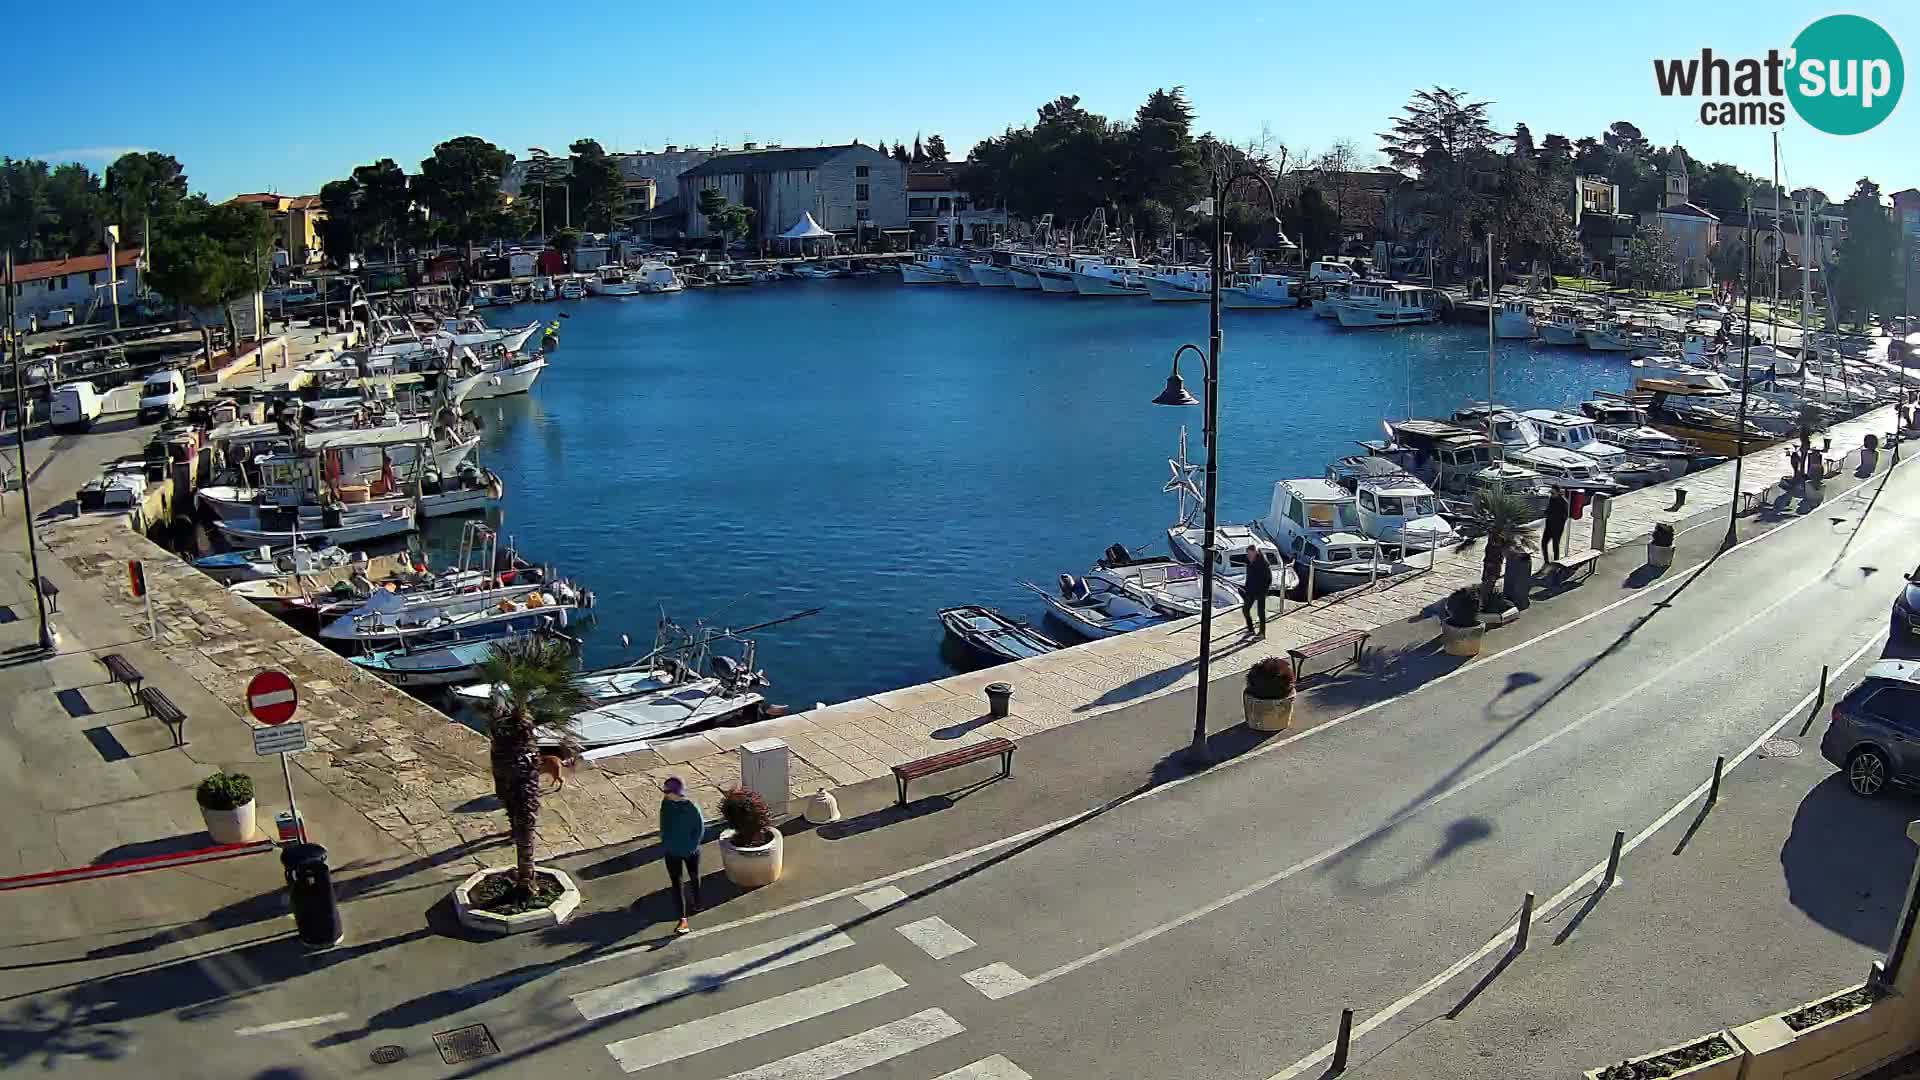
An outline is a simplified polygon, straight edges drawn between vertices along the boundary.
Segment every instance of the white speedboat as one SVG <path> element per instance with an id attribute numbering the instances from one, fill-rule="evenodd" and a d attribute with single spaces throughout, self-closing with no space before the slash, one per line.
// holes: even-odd
<path id="1" fill-rule="evenodd" d="M 1120 544 L 1114 544 L 1086 575 L 1088 582 L 1105 582 L 1154 609 L 1168 615 L 1198 615 L 1203 607 L 1203 582 L 1199 567 L 1167 557 L 1136 557 Z M 1238 607 L 1242 599 L 1238 587 L 1216 576 L 1213 589 L 1213 609 L 1220 611 Z"/>
<path id="2" fill-rule="evenodd" d="M 1146 282 L 1148 294 L 1153 301 L 1168 302 L 1185 302 L 1206 301 L 1210 299 L 1211 272 L 1203 267 L 1178 267 L 1147 275 Z"/>
<path id="3" fill-rule="evenodd" d="M 1071 575 L 1061 574 L 1057 593 L 1023 581 L 1022 585 L 1039 595 L 1056 618 L 1076 635 L 1086 640 L 1097 640 L 1166 623 L 1171 617 L 1154 609 L 1131 593 L 1105 581 L 1076 579 Z"/>
<path id="4" fill-rule="evenodd" d="M 974 283 L 966 260 L 943 252 L 924 251 L 916 254 L 912 260 L 899 264 L 903 282 L 911 284 L 947 284 Z"/>
<path id="5" fill-rule="evenodd" d="M 1432 289 L 1392 282 L 1360 281 L 1349 285 L 1345 296 L 1333 306 L 1335 316 L 1344 328 L 1379 328 L 1435 322 L 1438 318 L 1437 294 Z"/>
<path id="6" fill-rule="evenodd" d="M 1273 274 L 1242 274 L 1235 277 L 1232 286 L 1222 288 L 1223 306 L 1234 309 L 1298 308 L 1303 303 L 1293 289 L 1293 280 L 1285 275 Z"/>
<path id="7" fill-rule="evenodd" d="M 1645 460 L 1626 448 L 1601 439 L 1597 435 L 1593 421 L 1588 417 L 1549 409 L 1527 410 L 1522 415 L 1534 424 L 1543 446 L 1561 448 L 1590 458 L 1601 471 L 1627 490 L 1635 490 L 1673 477 L 1671 460 Z"/>
<path id="8" fill-rule="evenodd" d="M 1355 496 L 1325 479 L 1282 480 L 1275 484 L 1269 515 L 1255 525 L 1293 562 L 1296 573 L 1309 581 L 1315 594 L 1364 584 L 1392 574 L 1394 567 L 1381 551 L 1378 543 L 1362 533 Z"/>
<path id="9" fill-rule="evenodd" d="M 636 286 L 638 292 L 645 294 L 663 294 L 683 291 L 684 284 L 670 264 L 657 260 L 647 260 L 627 271 L 628 280 Z"/>
<path id="10" fill-rule="evenodd" d="M 567 276 L 558 286 L 557 295 L 560 300 L 580 300 L 589 294 L 586 284 L 577 276 Z"/>
<path id="11" fill-rule="evenodd" d="M 1075 288 L 1081 295 L 1096 296 L 1146 296 L 1147 292 L 1144 278 L 1146 271 L 1137 261 L 1129 259 L 1105 261 L 1093 261 L 1072 272 Z"/>
<path id="12" fill-rule="evenodd" d="M 1214 564 L 1216 581 L 1230 584 L 1245 597 L 1249 546 L 1255 548 L 1271 567 L 1272 579 L 1270 595 L 1291 592 L 1300 582 L 1291 567 L 1272 543 L 1247 525 L 1215 524 Z M 1197 566 L 1204 565 L 1205 547 L 1205 528 L 1190 522 L 1176 525 L 1168 529 L 1168 545 L 1174 557 L 1184 563 Z"/>
<path id="13" fill-rule="evenodd" d="M 453 345 L 475 348 L 498 344 L 510 353 L 520 351 L 540 328 L 541 323 L 537 320 L 517 328 L 497 328 L 489 326 L 476 317 L 467 317 L 441 320 L 435 329 L 450 340 Z"/>
<path id="14" fill-rule="evenodd" d="M 415 507 L 407 505 L 382 510 L 362 511 L 327 509 L 315 526 L 296 525 L 297 519 L 291 515 L 272 514 L 265 519 L 255 516 L 216 522 L 214 527 L 231 546 L 292 546 L 301 542 L 318 546 L 347 546 L 407 534 L 415 529 Z"/>
<path id="15" fill-rule="evenodd" d="M 481 400 L 508 396 L 528 392 L 548 363 L 544 355 L 536 354 L 529 356 L 508 356 L 496 362 L 498 366 L 482 367 L 479 376 L 466 391 L 465 398 L 471 400 Z"/>
<path id="16" fill-rule="evenodd" d="M 642 291 L 639 284 L 630 278 L 625 268 L 619 265 L 609 264 L 599 268 L 589 280 L 587 287 L 590 293 L 597 296 L 609 296 L 620 297 L 637 295 Z"/>
<path id="17" fill-rule="evenodd" d="M 363 604 L 323 625 L 318 634 L 323 641 L 342 646 L 386 647 L 406 642 L 430 644 L 522 633 L 547 627 L 565 628 L 570 614 L 585 597 L 564 581 L 533 586 L 513 586 L 440 596 L 417 597 L 377 589 Z"/>
<path id="18" fill-rule="evenodd" d="M 1535 334 L 1535 311 L 1533 301 L 1525 299 L 1511 299 L 1501 301 L 1494 319 L 1496 337 L 1507 340 L 1523 340 L 1532 338 Z"/>

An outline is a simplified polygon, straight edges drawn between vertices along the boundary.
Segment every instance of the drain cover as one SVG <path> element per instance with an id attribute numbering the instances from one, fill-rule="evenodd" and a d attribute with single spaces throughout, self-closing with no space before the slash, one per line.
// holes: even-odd
<path id="1" fill-rule="evenodd" d="M 389 1044 L 374 1048 L 370 1053 L 370 1057 L 373 1063 L 382 1065 L 396 1063 L 405 1058 L 406 1052 L 402 1046 Z"/>
<path id="2" fill-rule="evenodd" d="M 1797 742 L 1787 739 L 1770 739 L 1763 744 L 1759 752 L 1760 757 L 1789 757 L 1798 756 L 1801 752 L 1801 747 Z"/>
<path id="3" fill-rule="evenodd" d="M 498 1048 L 485 1024 L 475 1024 L 434 1035 L 433 1040 L 446 1064 L 456 1064 L 495 1054 Z"/>

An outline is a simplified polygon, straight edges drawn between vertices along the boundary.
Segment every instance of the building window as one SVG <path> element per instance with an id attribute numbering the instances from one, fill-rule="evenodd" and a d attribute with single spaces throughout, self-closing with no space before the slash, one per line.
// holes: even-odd
<path id="1" fill-rule="evenodd" d="M 915 198 L 910 201 L 910 216 L 930 216 L 934 213 L 933 202 L 932 198 Z"/>
<path id="2" fill-rule="evenodd" d="M 870 220 L 870 210 L 866 208 L 858 208 L 855 212 L 856 221 L 861 222 L 866 222 Z"/>
<path id="3" fill-rule="evenodd" d="M 866 165 L 856 165 L 855 174 L 857 178 L 866 178 L 870 176 L 870 167 Z"/>
<path id="4" fill-rule="evenodd" d="M 869 201 L 870 197 L 870 185 L 862 183 L 856 185 L 856 201 Z"/>

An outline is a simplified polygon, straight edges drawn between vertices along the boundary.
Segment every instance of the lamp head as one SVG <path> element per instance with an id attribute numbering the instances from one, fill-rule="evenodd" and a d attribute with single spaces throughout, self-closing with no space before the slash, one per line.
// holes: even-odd
<path id="1" fill-rule="evenodd" d="M 1165 388 L 1153 401 L 1154 404 L 1166 406 L 1192 406 L 1200 403 L 1185 387 L 1176 365 L 1175 370 L 1169 375 Z"/>

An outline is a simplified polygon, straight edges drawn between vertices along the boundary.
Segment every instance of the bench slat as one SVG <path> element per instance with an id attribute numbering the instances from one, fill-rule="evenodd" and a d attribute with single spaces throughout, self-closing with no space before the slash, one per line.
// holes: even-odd
<path id="1" fill-rule="evenodd" d="M 1351 630 L 1313 641 L 1287 651 L 1291 654 L 1309 658 L 1350 646 L 1370 635 L 1364 631 Z"/>
<path id="2" fill-rule="evenodd" d="M 894 765 L 892 771 L 896 779 L 899 805 L 905 806 L 907 799 L 907 785 L 910 780 L 920 778 L 955 767 L 999 756 L 1002 760 L 1002 777 L 1010 776 L 1012 756 L 1017 745 L 1006 738 L 994 737 L 979 742 L 919 759 Z"/>

